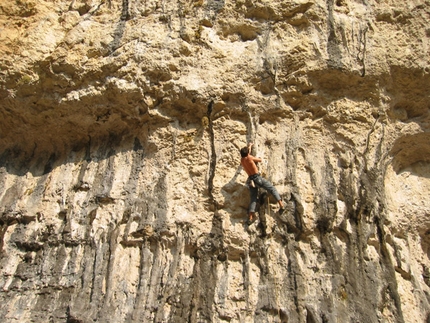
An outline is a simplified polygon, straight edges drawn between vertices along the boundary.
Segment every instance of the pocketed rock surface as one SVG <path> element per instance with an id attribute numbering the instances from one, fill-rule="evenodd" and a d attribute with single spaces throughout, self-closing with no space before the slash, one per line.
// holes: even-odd
<path id="1" fill-rule="evenodd" d="M 3 322 L 276 322 L 288 323 L 429 322 L 430 318 L 430 73 L 430 1 L 274 0 L 0 0 L 0 316 Z M 256 223 L 246 225 L 249 198 L 245 173 L 239 166 L 239 149 L 251 141 L 255 143 L 253 154 L 263 159 L 259 171 L 276 186 L 286 203 L 286 211 L 279 215 L 276 200 L 263 198 Z"/>

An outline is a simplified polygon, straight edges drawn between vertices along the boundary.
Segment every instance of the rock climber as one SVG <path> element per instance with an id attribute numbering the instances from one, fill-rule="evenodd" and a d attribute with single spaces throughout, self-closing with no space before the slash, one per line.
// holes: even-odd
<path id="1" fill-rule="evenodd" d="M 249 214 L 248 223 L 250 224 L 254 222 L 256 218 L 255 213 L 258 195 L 258 187 L 264 188 L 274 196 L 278 203 L 280 208 L 278 213 L 282 214 L 284 210 L 283 202 L 278 192 L 274 186 L 267 180 L 261 177 L 256 164 L 257 163 L 262 161 L 262 159 L 255 157 L 250 154 L 253 143 L 250 142 L 247 147 L 245 147 L 240 150 L 241 158 L 241 165 L 248 175 L 247 183 L 250 191 L 250 197 Z"/>

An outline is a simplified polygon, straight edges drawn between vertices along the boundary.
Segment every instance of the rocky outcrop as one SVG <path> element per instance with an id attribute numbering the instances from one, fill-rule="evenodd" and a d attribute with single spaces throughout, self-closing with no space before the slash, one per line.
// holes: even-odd
<path id="1" fill-rule="evenodd" d="M 1 0 L 0 5 L 0 300 L 0 314 L 4 322 L 355 322 L 426 322 L 430 320 L 429 193 L 430 189 L 429 1 L 316 1 L 133 0 Z M 245 174 L 239 166 L 239 149 L 253 140 L 255 153 L 264 160 L 259 169 L 277 187 L 288 207 L 281 216 L 272 198 L 261 195 L 258 221 L 249 226 L 245 223 L 249 199 Z"/>

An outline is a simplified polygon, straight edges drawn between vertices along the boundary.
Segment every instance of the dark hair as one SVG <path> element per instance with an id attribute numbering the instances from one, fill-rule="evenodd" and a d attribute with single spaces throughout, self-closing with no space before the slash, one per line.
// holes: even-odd
<path id="1" fill-rule="evenodd" d="M 249 152 L 249 151 L 248 147 L 245 147 L 240 150 L 241 157 L 245 157 L 248 156 Z"/>

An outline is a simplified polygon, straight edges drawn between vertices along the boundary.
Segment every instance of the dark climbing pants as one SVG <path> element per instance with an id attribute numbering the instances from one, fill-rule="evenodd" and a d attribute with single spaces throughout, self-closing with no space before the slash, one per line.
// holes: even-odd
<path id="1" fill-rule="evenodd" d="M 258 196 L 258 187 L 260 187 L 266 189 L 276 200 L 277 201 L 281 200 L 281 198 L 278 192 L 274 186 L 267 180 L 263 178 L 262 178 L 260 174 L 254 174 L 256 175 L 249 176 L 249 180 L 253 181 L 255 185 L 255 187 L 249 186 L 250 192 L 250 197 L 251 201 L 249 207 L 249 212 L 255 212 Z"/>

